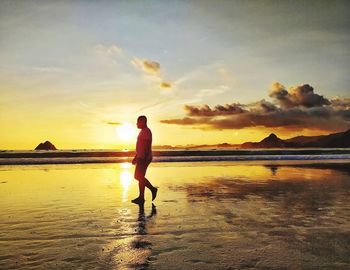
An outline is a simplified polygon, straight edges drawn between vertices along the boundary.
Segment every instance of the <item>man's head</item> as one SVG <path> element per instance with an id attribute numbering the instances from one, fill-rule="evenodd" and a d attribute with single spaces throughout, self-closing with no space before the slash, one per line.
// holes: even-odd
<path id="1" fill-rule="evenodd" d="M 138 117 L 137 120 L 137 128 L 141 129 L 145 127 L 147 127 L 147 120 L 146 116 L 142 115 Z"/>

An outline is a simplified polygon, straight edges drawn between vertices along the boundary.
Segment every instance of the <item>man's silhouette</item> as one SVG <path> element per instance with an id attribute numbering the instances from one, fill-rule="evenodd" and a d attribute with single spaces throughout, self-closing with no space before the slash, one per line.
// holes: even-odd
<path id="1" fill-rule="evenodd" d="M 135 173 L 134 175 L 135 179 L 139 181 L 139 196 L 131 201 L 138 204 L 144 203 L 144 193 L 145 187 L 149 188 L 152 193 L 152 202 L 156 198 L 158 189 L 152 185 L 146 177 L 145 177 L 147 169 L 152 160 L 152 134 L 150 130 L 147 125 L 147 120 L 146 116 L 138 116 L 137 123 L 137 128 L 141 129 L 141 130 L 137 138 L 136 149 L 136 154 L 133 160 L 132 159 L 132 164 L 136 165 L 135 169 Z"/>

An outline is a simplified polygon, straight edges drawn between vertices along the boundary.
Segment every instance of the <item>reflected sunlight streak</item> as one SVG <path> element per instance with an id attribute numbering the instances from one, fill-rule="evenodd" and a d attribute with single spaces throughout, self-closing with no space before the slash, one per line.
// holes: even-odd
<path id="1" fill-rule="evenodd" d="M 129 187 L 131 183 L 132 179 L 132 175 L 130 171 L 128 170 L 123 170 L 120 174 L 120 180 L 122 187 L 123 191 L 122 192 L 122 201 L 124 202 L 128 200 L 128 193 Z"/>
<path id="2" fill-rule="evenodd" d="M 124 169 L 128 169 L 132 167 L 132 164 L 128 162 L 122 162 L 124 163 L 120 163 L 120 167 Z"/>

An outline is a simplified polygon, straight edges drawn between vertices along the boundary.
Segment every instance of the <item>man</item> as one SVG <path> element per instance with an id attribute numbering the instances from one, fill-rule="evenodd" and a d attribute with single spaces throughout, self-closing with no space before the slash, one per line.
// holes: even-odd
<path id="1" fill-rule="evenodd" d="M 157 194 L 158 188 L 154 187 L 145 176 L 148 167 L 152 160 L 152 134 L 150 130 L 147 125 L 147 120 L 146 116 L 138 116 L 137 123 L 137 128 L 141 129 L 141 130 L 137 138 L 136 149 L 136 154 L 133 160 L 132 159 L 132 164 L 136 164 L 134 177 L 139 183 L 139 196 L 131 201 L 134 203 L 139 204 L 143 204 L 145 200 L 144 197 L 144 193 L 145 187 L 149 188 L 152 193 L 152 202 L 156 198 Z"/>

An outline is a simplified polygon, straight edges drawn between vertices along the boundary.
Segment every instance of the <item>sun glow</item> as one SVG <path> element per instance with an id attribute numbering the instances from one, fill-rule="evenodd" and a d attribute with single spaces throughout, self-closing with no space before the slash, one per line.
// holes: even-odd
<path id="1" fill-rule="evenodd" d="M 119 126 L 116 128 L 117 134 L 119 138 L 126 141 L 130 141 L 133 139 L 136 132 L 135 127 L 129 123 L 123 123 L 123 124 Z"/>

